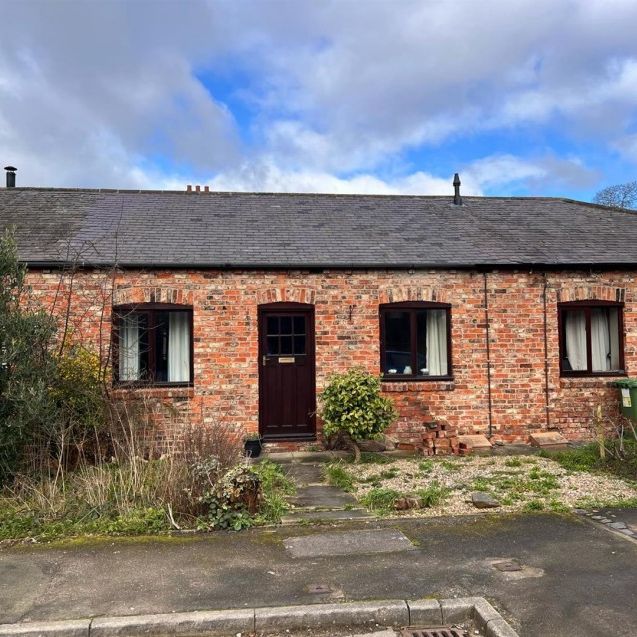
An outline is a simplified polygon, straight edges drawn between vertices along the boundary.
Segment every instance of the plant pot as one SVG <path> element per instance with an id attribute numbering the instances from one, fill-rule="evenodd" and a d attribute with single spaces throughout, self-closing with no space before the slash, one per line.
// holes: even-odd
<path id="1" fill-rule="evenodd" d="M 245 455 L 251 458 L 255 458 L 260 456 L 262 449 L 262 443 L 261 439 L 251 439 L 245 441 L 244 444 Z"/>

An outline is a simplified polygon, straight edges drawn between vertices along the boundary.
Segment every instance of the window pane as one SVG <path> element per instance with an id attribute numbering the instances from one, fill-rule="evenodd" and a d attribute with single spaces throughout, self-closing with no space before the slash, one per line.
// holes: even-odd
<path id="1" fill-rule="evenodd" d="M 306 333 L 305 328 L 305 316 L 295 316 L 293 320 L 294 334 L 301 335 Z"/>
<path id="2" fill-rule="evenodd" d="M 619 315 L 618 308 L 593 308 L 591 311 L 591 345 L 592 371 L 610 371 L 619 369 Z"/>
<path id="3" fill-rule="evenodd" d="M 621 370 L 620 359 L 620 333 L 619 308 L 615 307 L 608 309 L 609 317 L 610 349 L 610 354 L 611 370 Z"/>
<path id="4" fill-rule="evenodd" d="M 267 355 L 278 355 L 279 351 L 279 336 L 267 336 Z"/>
<path id="5" fill-rule="evenodd" d="M 275 335 L 279 334 L 279 318 L 275 316 L 267 316 L 267 335 Z"/>
<path id="6" fill-rule="evenodd" d="M 119 323 L 119 341 L 118 346 L 119 368 L 119 381 L 133 381 L 140 380 L 142 371 L 141 366 L 141 358 L 142 346 L 140 337 L 141 333 L 140 316 L 136 314 L 128 314 L 120 318 Z"/>
<path id="7" fill-rule="evenodd" d="M 292 354 L 292 336 L 280 336 L 280 354 L 285 355 Z"/>
<path id="8" fill-rule="evenodd" d="M 169 312 L 154 312 L 155 319 L 152 337 L 155 347 L 155 369 L 151 370 L 152 376 L 152 380 L 156 382 L 166 382 L 168 379 L 168 351 L 169 329 Z"/>
<path id="9" fill-rule="evenodd" d="M 280 334 L 292 334 L 292 317 L 285 316 L 280 318 Z"/>
<path id="10" fill-rule="evenodd" d="M 190 382 L 190 315 L 186 312 L 168 312 L 168 382 Z"/>
<path id="11" fill-rule="evenodd" d="M 443 376 L 448 375 L 447 330 L 447 310 L 428 309 L 417 312 L 417 332 L 418 340 L 417 347 L 418 375 Z"/>
<path id="12" fill-rule="evenodd" d="M 305 355 L 305 336 L 294 336 L 294 354 L 301 355 Z"/>
<path id="13" fill-rule="evenodd" d="M 385 358 L 383 368 L 383 372 L 389 374 L 413 374 L 411 359 L 410 312 L 406 311 L 386 311 L 384 314 L 384 338 Z"/>
<path id="14" fill-rule="evenodd" d="M 563 369 L 567 371 L 587 371 L 587 365 L 586 324 L 586 316 L 584 310 L 569 310 L 563 312 L 565 356 L 563 363 Z"/>

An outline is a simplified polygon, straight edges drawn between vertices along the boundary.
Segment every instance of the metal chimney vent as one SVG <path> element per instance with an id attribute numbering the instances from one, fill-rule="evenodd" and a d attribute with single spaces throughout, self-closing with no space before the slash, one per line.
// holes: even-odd
<path id="1" fill-rule="evenodd" d="M 454 205 L 462 205 L 462 198 L 460 194 L 460 188 L 461 182 L 458 173 L 455 173 L 453 182 L 454 190 Z"/>
<path id="2" fill-rule="evenodd" d="M 3 168 L 7 171 L 6 176 L 6 188 L 14 188 L 16 181 L 16 174 L 17 168 L 10 166 L 6 166 Z"/>

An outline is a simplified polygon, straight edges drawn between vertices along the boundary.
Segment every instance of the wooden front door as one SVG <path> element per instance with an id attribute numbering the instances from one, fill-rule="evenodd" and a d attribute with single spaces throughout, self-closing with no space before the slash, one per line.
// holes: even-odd
<path id="1" fill-rule="evenodd" d="M 315 434 L 315 413 L 316 407 L 315 384 L 314 329 L 314 315 L 312 306 L 293 303 L 276 303 L 260 307 L 259 318 L 259 336 L 260 348 L 259 355 L 260 433 L 267 440 L 287 440 L 312 439 Z"/>

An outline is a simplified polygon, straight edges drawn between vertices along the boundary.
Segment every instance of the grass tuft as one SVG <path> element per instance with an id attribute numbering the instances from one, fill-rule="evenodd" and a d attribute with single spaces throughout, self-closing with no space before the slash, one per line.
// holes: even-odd
<path id="1" fill-rule="evenodd" d="M 324 470 L 326 478 L 329 484 L 349 492 L 353 490 L 354 478 L 352 474 L 345 468 L 344 463 L 337 461 L 338 462 L 331 463 L 325 466 Z"/>
<path id="2" fill-rule="evenodd" d="M 433 480 L 427 487 L 416 492 L 423 508 L 430 508 L 442 504 L 448 497 L 452 489 L 440 485 L 439 481 Z"/>
<path id="3" fill-rule="evenodd" d="M 394 510 L 396 500 L 404 496 L 401 493 L 393 489 L 385 488 L 375 488 L 371 490 L 361 498 L 361 503 L 369 509 L 382 513 L 388 513 Z"/>

